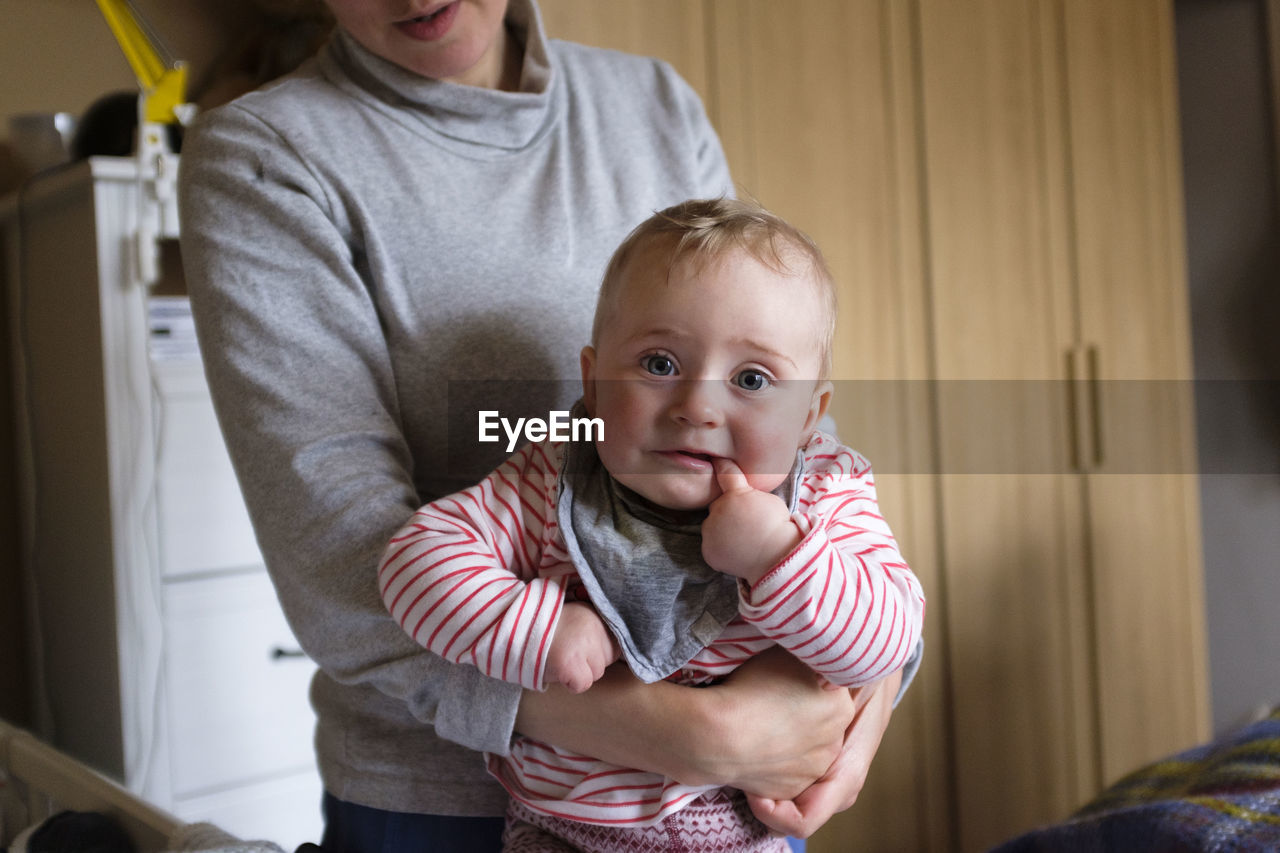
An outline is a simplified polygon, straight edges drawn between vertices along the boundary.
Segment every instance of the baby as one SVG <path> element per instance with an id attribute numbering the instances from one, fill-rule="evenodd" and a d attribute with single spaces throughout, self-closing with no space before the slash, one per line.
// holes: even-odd
<path id="1" fill-rule="evenodd" d="M 394 618 L 423 646 L 453 661 L 473 664 L 489 675 L 537 690 L 554 683 L 585 691 L 620 656 L 640 679 L 711 684 L 763 649 L 779 643 L 835 686 L 870 684 L 904 666 L 919 640 L 925 607 L 921 590 L 878 511 L 869 463 L 816 428 L 831 401 L 830 354 L 835 322 L 834 286 L 819 249 L 795 227 L 753 204 L 725 199 L 687 202 L 656 214 L 632 231 L 616 252 L 604 276 L 590 345 L 581 352 L 583 394 L 578 413 L 601 419 L 604 433 L 593 442 L 534 443 L 524 446 L 480 484 L 422 507 L 386 548 L 380 570 L 380 591 Z M 622 768 L 517 736 L 508 756 L 487 756 L 490 769 L 512 796 L 505 839 L 507 850 L 644 850 L 651 839 L 684 838 L 688 848 L 786 851 L 752 815 L 741 792 L 711 786 L 691 787 L 645 772 Z"/>

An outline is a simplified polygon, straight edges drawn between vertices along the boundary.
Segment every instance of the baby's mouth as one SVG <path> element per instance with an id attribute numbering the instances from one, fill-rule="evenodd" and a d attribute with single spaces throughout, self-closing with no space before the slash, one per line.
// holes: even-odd
<path id="1" fill-rule="evenodd" d="M 663 451 L 662 455 L 681 466 L 695 471 L 710 470 L 713 466 L 715 459 L 720 458 L 716 455 L 703 452 L 685 449 L 672 449 L 674 450 Z"/>

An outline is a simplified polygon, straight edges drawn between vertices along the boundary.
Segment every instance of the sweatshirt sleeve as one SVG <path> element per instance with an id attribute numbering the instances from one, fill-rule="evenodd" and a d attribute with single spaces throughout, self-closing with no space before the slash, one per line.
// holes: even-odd
<path id="1" fill-rule="evenodd" d="M 359 274 L 339 204 L 269 125 L 234 103 L 204 116 L 185 138 L 179 181 L 184 269 L 213 400 L 267 566 L 286 615 L 301 644 L 328 677 L 340 683 L 370 687 L 403 702 L 412 714 L 445 738 L 477 750 L 506 752 L 521 691 L 516 685 L 488 679 L 474 668 L 455 666 L 415 645 L 389 616 L 379 596 L 376 578 L 379 557 L 387 542 L 420 504 L 412 477 L 412 459 L 400 427 L 400 408 L 390 359 L 372 298 Z"/>
<path id="2" fill-rule="evenodd" d="M 892 534 L 879 511 L 870 466 L 862 456 L 829 442 L 806 461 L 818 472 L 805 474 L 800 506 L 793 517 L 805 535 L 795 550 L 744 593 L 739 609 L 744 617 L 832 682 L 849 688 L 869 684 L 903 667 L 916 656 L 922 629 L 925 603 L 921 586 L 901 555 Z"/>
<path id="3" fill-rule="evenodd" d="M 554 465 L 542 444 L 529 444 L 477 485 L 422 507 L 389 543 L 379 570 L 379 585 L 384 604 L 404 630 L 424 647 L 450 661 L 474 665 L 487 676 L 542 690 L 547 651 L 562 608 L 569 564 L 554 561 L 545 577 L 539 575 L 544 539 L 555 526 L 551 491 L 555 488 Z"/>

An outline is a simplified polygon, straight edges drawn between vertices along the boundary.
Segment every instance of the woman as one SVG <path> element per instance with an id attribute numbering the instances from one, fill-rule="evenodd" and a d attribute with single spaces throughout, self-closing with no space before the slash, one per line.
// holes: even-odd
<path id="1" fill-rule="evenodd" d="M 855 695 L 822 689 L 804 668 L 781 653 L 754 663 L 712 690 L 640 684 L 618 667 L 585 694 L 528 693 L 426 654 L 386 615 L 375 586 L 376 561 L 387 540 L 423 502 L 471 483 L 493 466 L 495 446 L 476 442 L 476 414 L 482 408 L 543 413 L 566 409 L 577 394 L 576 374 L 577 342 L 587 339 L 599 276 L 613 247 L 638 220 L 678 200 L 733 191 L 723 153 L 696 95 L 663 63 L 546 40 L 530 0 L 327 0 L 339 29 L 317 59 L 281 81 L 203 116 L 184 141 L 181 181 L 184 262 L 210 387 L 269 570 L 293 629 L 320 669 L 312 686 L 317 752 L 325 789 L 325 849 L 496 849 L 505 799 L 475 750 L 503 752 L 514 729 L 552 744 L 692 782 L 715 781 L 745 789 L 761 819 L 778 831 L 805 836 L 855 797 L 888 718 L 896 681 Z"/>

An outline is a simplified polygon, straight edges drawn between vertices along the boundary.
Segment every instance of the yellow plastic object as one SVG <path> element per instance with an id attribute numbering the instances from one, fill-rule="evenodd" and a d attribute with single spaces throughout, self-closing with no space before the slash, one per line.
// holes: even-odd
<path id="1" fill-rule="evenodd" d="M 97 0 L 97 4 L 134 71 L 143 92 L 143 121 L 163 124 L 182 123 L 187 81 L 187 68 L 185 63 L 165 60 L 156 44 L 148 34 L 127 0 Z"/>

